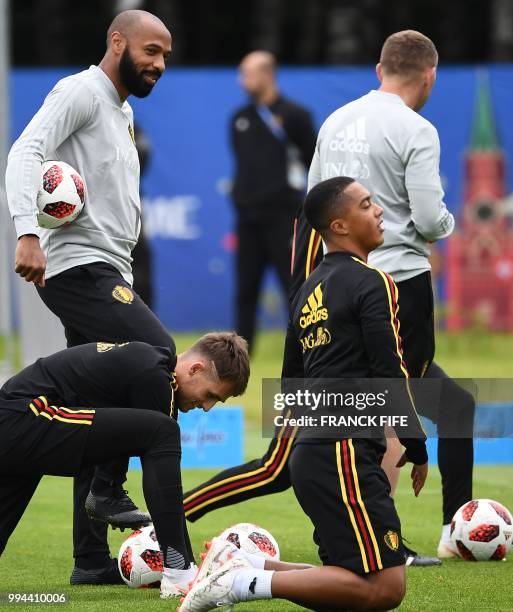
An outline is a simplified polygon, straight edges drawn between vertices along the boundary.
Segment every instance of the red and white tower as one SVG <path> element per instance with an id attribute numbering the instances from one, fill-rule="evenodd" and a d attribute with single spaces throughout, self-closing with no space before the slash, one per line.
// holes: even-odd
<path id="1" fill-rule="evenodd" d="M 453 331 L 476 325 L 497 331 L 513 331 L 513 233 L 499 201 L 504 198 L 506 189 L 505 158 L 498 139 L 487 75 L 482 72 L 478 77 L 477 95 L 471 132 L 471 141 L 465 157 L 465 175 L 464 198 L 456 230 L 448 242 L 447 258 L 448 330 Z"/>

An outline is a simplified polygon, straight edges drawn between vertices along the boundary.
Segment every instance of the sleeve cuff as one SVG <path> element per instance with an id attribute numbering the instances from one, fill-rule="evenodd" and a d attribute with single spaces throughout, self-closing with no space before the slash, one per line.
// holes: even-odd
<path id="1" fill-rule="evenodd" d="M 24 235 L 30 234 L 35 235 L 40 238 L 41 234 L 41 229 L 37 222 L 37 217 L 36 214 L 32 215 L 14 216 L 14 222 L 16 231 L 17 239 Z"/>
<path id="2" fill-rule="evenodd" d="M 406 455 L 410 461 L 417 465 L 422 465 L 428 462 L 428 455 L 425 442 L 420 440 L 410 440 L 408 445 L 406 448 Z"/>

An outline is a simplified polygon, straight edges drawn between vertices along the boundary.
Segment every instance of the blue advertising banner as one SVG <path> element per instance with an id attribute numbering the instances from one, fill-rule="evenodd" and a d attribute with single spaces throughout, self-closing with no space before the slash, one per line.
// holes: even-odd
<path id="1" fill-rule="evenodd" d="M 205 413 L 201 410 L 196 410 L 179 415 L 182 449 L 182 468 L 223 468 L 241 464 L 243 460 L 244 424 L 243 410 L 239 407 L 226 407 Z M 130 461 L 130 469 L 140 469 L 140 460 L 133 457 Z"/>
<path id="2" fill-rule="evenodd" d="M 143 182 L 145 227 L 154 251 L 154 281 L 157 315 L 170 330 L 178 331 L 233 327 L 233 215 L 229 196 L 233 165 L 228 139 L 228 122 L 230 115 L 246 100 L 238 85 L 236 68 L 212 68 L 182 69 L 170 67 L 149 98 L 142 100 L 130 98 L 137 120 L 147 134 L 152 146 L 152 155 Z M 441 169 L 449 208 L 457 213 L 463 198 L 464 154 L 470 140 L 472 121 L 479 77 L 485 75 L 490 89 L 498 138 L 506 159 L 507 193 L 512 192 L 513 134 L 511 111 L 513 104 L 513 66 L 504 64 L 478 67 L 441 67 L 432 96 L 422 112 L 438 129 L 441 142 Z M 282 93 L 309 108 L 318 127 L 330 113 L 340 106 L 378 86 L 373 67 L 368 67 L 315 68 L 281 68 L 279 82 Z M 57 80 L 76 69 L 49 70 L 17 69 L 11 75 L 12 137 L 17 137 Z M 283 324 L 284 310 L 279 293 L 271 279 L 263 296 L 261 313 L 265 325 Z"/>
<path id="3" fill-rule="evenodd" d="M 513 463 L 513 404 L 477 404 L 474 423 L 474 464 L 508 464 Z M 436 426 L 429 420 L 421 416 L 424 429 L 428 437 L 427 448 L 431 464 L 437 465 L 437 453 L 438 441 L 436 437 Z"/>

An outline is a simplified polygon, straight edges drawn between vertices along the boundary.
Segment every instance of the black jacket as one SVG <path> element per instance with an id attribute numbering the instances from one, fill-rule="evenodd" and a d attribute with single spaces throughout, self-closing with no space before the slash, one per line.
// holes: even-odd
<path id="1" fill-rule="evenodd" d="M 99 342 L 82 345 L 67 349 L 38 360 L 7 381 L 0 390 L 0 409 L 23 410 L 23 404 L 16 400 L 30 400 L 43 395 L 51 405 L 70 407 L 93 408 L 107 407 L 142 408 L 161 411 L 167 414 L 173 414 L 174 393 L 171 385 L 176 364 L 176 355 L 167 348 L 151 346 L 141 342 L 132 342 L 119 345 Z"/>
<path id="2" fill-rule="evenodd" d="M 307 173 L 315 148 L 316 134 L 310 114 L 307 110 L 295 103 L 280 96 L 269 108 L 276 121 L 284 130 L 285 138 L 281 139 L 274 135 L 260 115 L 256 106 L 252 104 L 240 108 L 232 117 L 230 123 L 230 132 L 236 167 L 232 194 L 235 206 L 241 216 L 256 219 L 283 211 L 290 215 L 294 213 L 304 196 L 304 191 L 292 188 L 287 181 L 287 146 L 292 144 Z"/>
<path id="3" fill-rule="evenodd" d="M 295 339 L 289 333 L 288 344 L 289 358 L 297 362 L 302 354 L 303 378 L 308 379 L 394 379 L 394 407 L 402 414 L 408 415 L 411 438 L 404 438 L 398 433 L 401 442 L 406 446 L 408 458 L 416 463 L 423 464 L 427 459 L 425 438 L 408 385 L 408 371 L 403 359 L 398 319 L 398 292 L 395 284 L 389 275 L 367 264 L 354 254 L 347 252 L 332 252 L 327 254 L 319 265 L 308 277 L 292 302 L 291 313 L 291 330 Z"/>

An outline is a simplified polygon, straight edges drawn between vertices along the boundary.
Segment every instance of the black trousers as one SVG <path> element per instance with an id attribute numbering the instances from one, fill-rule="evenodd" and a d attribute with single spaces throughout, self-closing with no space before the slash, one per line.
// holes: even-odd
<path id="1" fill-rule="evenodd" d="M 143 341 L 154 346 L 170 346 L 170 335 L 154 314 L 131 288 L 116 269 L 105 263 L 94 263 L 72 268 L 46 281 L 44 289 L 37 287 L 37 291 L 45 304 L 61 321 L 64 326 L 68 347 L 96 341 L 114 342 Z M 88 465 L 74 480 L 74 521 L 73 533 L 74 556 L 77 560 L 84 556 L 101 554 L 108 558 L 109 552 L 107 540 L 107 525 L 89 519 L 84 508 L 85 500 L 89 492 L 95 468 Z M 102 474 L 101 469 L 98 474 L 108 480 L 110 476 L 108 472 Z"/>
<path id="2" fill-rule="evenodd" d="M 427 272 L 398 284 L 400 331 L 406 363 L 412 377 L 422 377 L 442 379 L 441 398 L 435 413 L 429 405 L 417 406 L 418 411 L 435 422 L 439 433 L 438 462 L 442 478 L 443 508 L 443 524 L 449 523 L 457 509 L 472 497 L 473 445 L 472 435 L 474 412 L 474 400 L 471 394 L 463 389 L 447 376 L 437 364 L 432 362 L 435 346 L 434 334 L 433 301 L 430 273 Z M 291 446 L 290 431 L 282 428 L 277 433 L 263 457 L 223 471 L 186 493 L 184 499 L 186 519 L 193 522 L 212 510 L 252 498 L 286 490 L 291 485 L 287 462 Z M 447 436 L 447 432 L 454 431 L 454 423 L 460 423 L 462 431 L 467 437 L 452 438 Z M 284 370 L 290 377 L 294 376 L 293 372 L 284 364 Z M 286 345 L 290 338 L 289 329 Z"/>
<path id="3" fill-rule="evenodd" d="M 251 221 L 239 220 L 237 224 L 238 248 L 236 255 L 236 327 L 237 333 L 246 339 L 251 350 L 253 345 L 255 333 L 258 301 L 265 272 L 270 267 L 274 268 L 278 276 L 285 298 L 288 296 L 290 280 L 291 245 L 293 232 L 293 214 L 277 214 L 271 219 Z"/>
<path id="4" fill-rule="evenodd" d="M 43 475 L 72 476 L 100 463 L 126 456 L 140 456 L 143 467 L 143 486 L 145 499 L 152 516 L 161 546 L 171 546 L 186 556 L 180 465 L 181 453 L 180 434 L 177 422 L 163 413 L 139 409 L 111 408 L 96 409 L 93 416 L 90 409 L 84 411 L 83 422 L 80 418 L 81 408 L 73 408 L 75 419 L 65 422 L 34 414 L 25 401 L 24 412 L 0 409 L 0 556 L 29 503 Z"/>
<path id="5" fill-rule="evenodd" d="M 438 438 L 438 464 L 442 480 L 443 512 L 443 524 L 450 523 L 454 514 L 459 507 L 472 498 L 473 450 L 473 427 L 475 404 L 473 396 L 454 381 L 433 360 L 435 348 L 433 310 L 433 298 L 430 273 L 426 272 L 411 279 L 398 283 L 400 332 L 403 342 L 404 357 L 412 378 L 438 379 L 442 381 L 439 402 L 433 403 L 421 401 L 417 403 L 417 411 L 434 422 L 437 426 Z M 451 432 L 460 431 L 458 438 L 451 437 Z"/>
<path id="6" fill-rule="evenodd" d="M 137 243 L 132 252 L 132 269 L 134 280 L 133 289 L 150 309 L 153 308 L 154 300 L 154 292 L 152 276 L 152 268 L 153 260 L 151 246 L 141 226 L 141 231 Z"/>

